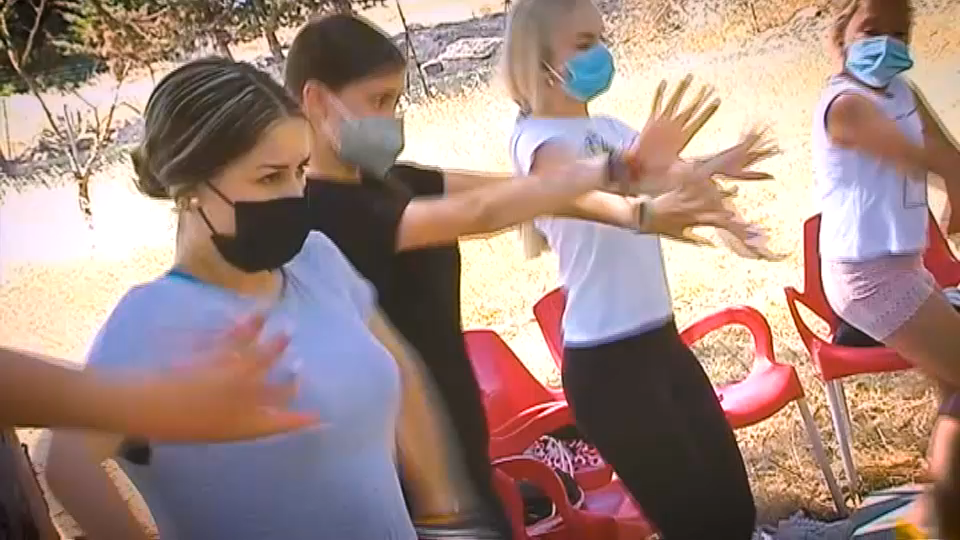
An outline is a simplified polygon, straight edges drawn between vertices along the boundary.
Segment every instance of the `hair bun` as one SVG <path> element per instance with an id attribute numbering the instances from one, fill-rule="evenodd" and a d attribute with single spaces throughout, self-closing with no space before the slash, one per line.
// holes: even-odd
<path id="1" fill-rule="evenodd" d="M 134 181 L 137 188 L 142 194 L 155 199 L 169 200 L 171 197 L 167 188 L 160 181 L 152 171 L 142 147 L 138 147 L 131 152 L 131 159 L 133 164 L 135 175 Z"/>

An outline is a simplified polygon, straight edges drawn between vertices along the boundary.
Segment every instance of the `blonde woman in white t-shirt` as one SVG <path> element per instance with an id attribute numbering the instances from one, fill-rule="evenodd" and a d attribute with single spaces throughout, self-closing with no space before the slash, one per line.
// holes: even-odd
<path id="1" fill-rule="evenodd" d="M 960 464 L 949 456 L 960 456 L 960 398 L 955 389 L 960 387 L 960 317 L 923 263 L 928 227 L 927 174 L 932 171 L 947 180 L 949 192 L 960 186 L 960 153 L 916 88 L 902 74 L 913 66 L 909 48 L 912 14 L 909 0 L 858 0 L 850 2 L 837 18 L 830 41 L 843 65 L 824 89 L 814 120 L 812 137 L 817 199 L 822 216 L 820 247 L 824 291 L 834 311 L 845 322 L 894 350 L 942 383 L 946 390 L 931 445 L 930 468 L 935 481 L 940 530 L 935 538 L 960 538 L 960 526 L 945 518 L 960 519 Z M 918 521 L 936 527 L 927 516 L 927 505 L 921 505 Z"/>
<path id="2" fill-rule="evenodd" d="M 750 539 L 755 525 L 755 506 L 738 446 L 711 384 L 696 357 L 680 339 L 674 318 L 658 235 L 643 234 L 576 219 L 541 216 L 532 225 L 558 255 L 560 279 L 568 297 L 563 323 L 564 337 L 563 387 L 579 429 L 597 448 L 667 540 Z M 615 117 L 588 114 L 588 102 L 608 89 L 615 71 L 610 51 L 602 44 L 603 24 L 600 12 L 590 0 L 518 0 L 509 15 L 504 54 L 504 69 L 510 93 L 521 110 L 509 145 L 517 175 L 540 174 L 579 158 L 628 149 L 639 133 Z M 770 176 L 742 169 L 770 155 L 753 133 L 738 149 L 750 148 L 751 159 L 725 164 L 733 149 L 718 154 L 699 180 L 708 184 L 715 172 L 747 179 L 762 179 Z M 537 253 L 531 229 L 521 230 L 529 256 Z M 743 240 L 751 235 L 750 227 L 743 223 L 732 231 Z M 676 160 L 679 149 L 667 158 L 678 168 L 692 166 Z M 661 233 L 684 236 L 682 226 Z M 654 107 L 657 111 L 664 86 L 660 85 Z"/>

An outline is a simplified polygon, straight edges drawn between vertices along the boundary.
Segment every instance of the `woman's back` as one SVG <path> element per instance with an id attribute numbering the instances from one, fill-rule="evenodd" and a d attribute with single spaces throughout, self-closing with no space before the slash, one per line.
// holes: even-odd
<path id="1" fill-rule="evenodd" d="M 299 389 L 293 407 L 317 413 L 323 421 L 320 427 L 252 442 L 216 445 L 154 445 L 148 466 L 118 460 L 151 507 L 163 538 L 310 538 L 319 536 L 342 539 L 415 538 L 396 476 L 394 457 L 395 425 L 399 402 L 399 380 L 396 365 L 365 326 L 375 306 L 373 293 L 326 236 L 313 233 L 298 256 L 284 267 L 286 280 L 281 300 L 271 311 L 267 334 L 283 330 L 290 332 L 291 342 L 273 377 L 299 375 Z M 227 328 L 236 312 L 253 307 L 248 299 L 173 272 L 129 292 L 105 324 L 90 355 L 90 365 L 105 371 L 140 367 L 163 369 L 202 345 L 202 338 Z M 135 359 L 136 365 L 115 363 L 117 359 Z M 378 508 L 377 515 L 369 515 L 369 508 Z"/>

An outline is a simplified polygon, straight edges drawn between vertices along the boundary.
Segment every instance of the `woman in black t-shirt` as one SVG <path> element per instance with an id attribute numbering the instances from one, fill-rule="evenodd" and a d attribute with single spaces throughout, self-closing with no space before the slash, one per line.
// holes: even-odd
<path id="1" fill-rule="evenodd" d="M 389 38 L 371 24 L 355 16 L 339 14 L 313 20 L 299 31 L 288 54 L 285 79 L 289 91 L 298 98 L 314 129 L 315 138 L 308 170 L 307 195 L 315 228 L 327 234 L 377 290 L 382 308 L 403 336 L 419 352 L 435 380 L 462 449 L 472 481 L 491 512 L 498 514 L 504 534 L 509 530 L 492 487 L 492 474 L 488 452 L 489 436 L 480 391 L 463 343 L 460 310 L 460 254 L 456 240 L 463 236 L 493 232 L 545 214 L 567 215 L 647 232 L 681 236 L 684 229 L 698 224 L 722 227 L 742 236 L 747 232 L 721 205 L 726 194 L 707 179 L 717 172 L 717 161 L 670 171 L 679 151 L 715 110 L 715 104 L 705 107 L 705 92 L 689 108 L 676 112 L 686 85 L 681 86 L 661 115 L 653 118 L 626 155 L 572 163 L 545 178 L 444 171 L 394 162 L 403 147 L 402 119 L 395 112 L 404 89 L 406 58 Z M 612 180 L 627 182 L 640 174 L 673 178 L 672 190 L 651 197 L 625 197 L 600 190 Z M 723 164 L 725 174 L 735 174 L 748 164 L 752 147 L 735 147 Z M 628 186 L 635 191 L 643 191 L 643 183 Z"/>

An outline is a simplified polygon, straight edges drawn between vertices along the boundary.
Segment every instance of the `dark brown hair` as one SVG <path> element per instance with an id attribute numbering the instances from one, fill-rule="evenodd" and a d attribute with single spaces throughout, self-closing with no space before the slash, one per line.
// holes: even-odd
<path id="1" fill-rule="evenodd" d="M 335 92 L 352 83 L 371 76 L 406 68 L 406 59 L 400 50 L 383 31 L 364 19 L 348 14 L 333 14 L 312 20 L 299 30 L 289 50 L 286 62 L 285 83 L 288 91 L 299 101 L 304 85 L 311 80 L 320 82 Z"/>
<path id="2" fill-rule="evenodd" d="M 281 118 L 301 116 L 299 106 L 271 76 L 250 65 L 219 57 L 210 57 L 189 62 L 168 73 L 152 91 L 144 113 L 144 134 L 140 145 L 132 154 L 138 189 L 147 196 L 160 199 L 170 199 L 214 177 L 227 166 L 254 148 L 266 130 Z"/>

